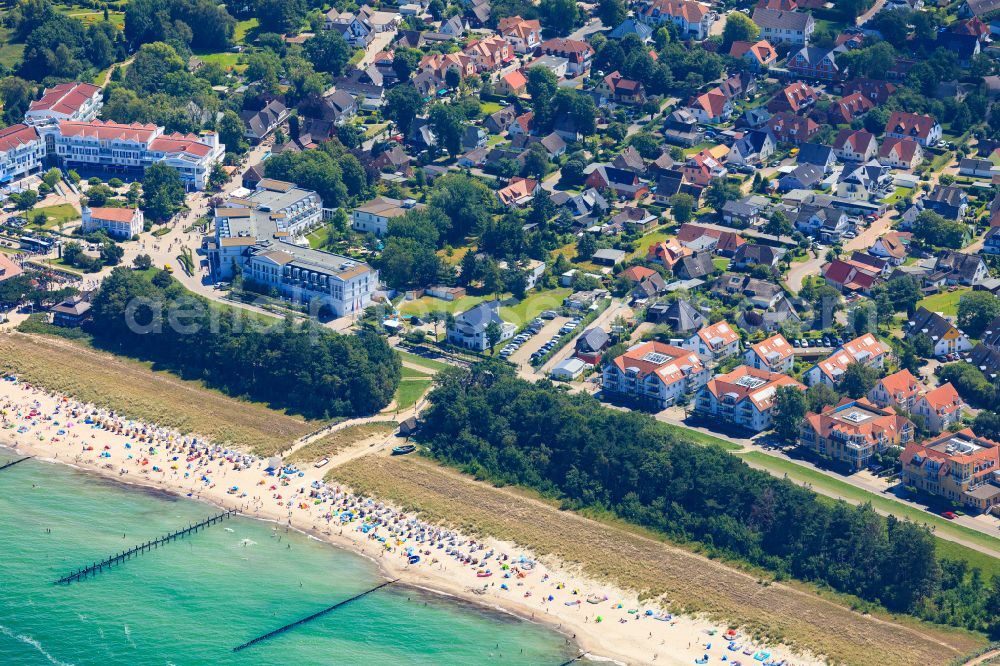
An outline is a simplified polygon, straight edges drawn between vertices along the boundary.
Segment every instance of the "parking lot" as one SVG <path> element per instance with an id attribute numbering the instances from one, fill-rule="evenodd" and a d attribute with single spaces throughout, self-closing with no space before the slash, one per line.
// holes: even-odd
<path id="1" fill-rule="evenodd" d="M 539 350 L 554 336 L 558 336 L 560 328 L 569 321 L 568 317 L 560 316 L 547 321 L 542 320 L 544 323 L 535 335 L 528 329 L 509 341 L 505 347 L 499 353 L 515 364 L 528 364 L 532 355 Z M 513 350 L 505 355 L 504 349 Z M 522 342 L 518 342 L 519 338 Z"/>

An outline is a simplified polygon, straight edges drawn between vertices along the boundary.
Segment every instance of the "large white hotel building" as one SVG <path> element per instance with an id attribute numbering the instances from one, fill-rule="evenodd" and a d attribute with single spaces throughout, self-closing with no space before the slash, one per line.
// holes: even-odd
<path id="1" fill-rule="evenodd" d="M 10 183 L 43 170 L 46 161 L 68 168 L 90 168 L 119 173 L 140 172 L 154 163 L 161 162 L 177 169 L 187 188 L 200 190 L 206 187 L 213 165 L 223 158 L 225 149 L 214 132 L 205 132 L 198 136 L 164 132 L 164 128 L 152 125 L 105 122 L 95 119 L 102 107 L 100 87 L 84 83 L 68 83 L 46 89 L 42 97 L 32 103 L 25 115 L 25 123 L 12 126 L 0 131 L 0 184 Z"/>

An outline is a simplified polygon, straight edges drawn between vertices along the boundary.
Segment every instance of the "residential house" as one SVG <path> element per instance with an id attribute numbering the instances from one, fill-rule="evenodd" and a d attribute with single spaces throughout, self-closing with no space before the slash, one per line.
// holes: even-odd
<path id="1" fill-rule="evenodd" d="M 861 92 L 856 92 L 845 96 L 833 103 L 828 111 L 828 115 L 833 123 L 844 123 L 849 124 L 854 120 L 862 116 L 875 107 L 875 104 L 866 97 Z"/>
<path id="2" fill-rule="evenodd" d="M 833 286 L 843 293 L 860 293 L 869 295 L 871 291 L 878 283 L 881 277 L 881 271 L 858 262 L 838 258 L 829 263 L 823 271 L 823 276 L 827 284 Z"/>
<path id="3" fill-rule="evenodd" d="M 988 229 L 984 237 L 984 243 L 981 252 L 988 254 L 1000 254 L 1000 226 L 994 226 Z"/>
<path id="4" fill-rule="evenodd" d="M 834 154 L 843 161 L 860 162 L 867 162 L 878 153 L 878 144 L 874 135 L 864 130 L 843 129 L 838 134 L 833 144 Z"/>
<path id="5" fill-rule="evenodd" d="M 640 175 L 646 173 L 646 164 L 640 153 L 636 150 L 634 146 L 628 146 L 612 161 L 611 166 L 618 169 L 632 171 Z"/>
<path id="6" fill-rule="evenodd" d="M 736 58 L 741 58 L 749 63 L 751 70 L 757 72 L 761 71 L 773 65 L 777 60 L 777 53 L 773 46 L 766 40 L 760 40 L 755 43 L 744 41 L 735 41 L 731 46 L 729 55 Z"/>
<path id="7" fill-rule="evenodd" d="M 509 207 L 513 206 L 518 207 L 522 207 L 529 204 L 539 186 L 538 181 L 529 178 L 525 178 L 514 176 L 505 187 L 497 191 L 497 195 L 501 203 Z"/>
<path id="8" fill-rule="evenodd" d="M 731 262 L 732 268 L 747 268 L 760 265 L 770 267 L 776 267 L 779 261 L 785 254 L 785 249 L 759 244 L 742 244 L 735 254 Z"/>
<path id="9" fill-rule="evenodd" d="M 643 104 L 646 99 L 644 85 L 640 82 L 624 78 L 618 71 L 614 71 L 603 78 L 596 88 L 599 95 L 608 100 L 628 104 Z"/>
<path id="10" fill-rule="evenodd" d="M 536 19 L 528 20 L 518 16 L 511 16 L 500 19 L 498 26 L 498 32 L 513 46 L 515 53 L 524 54 L 533 52 L 541 42 L 541 29 L 540 22 Z"/>
<path id="11" fill-rule="evenodd" d="M 778 179 L 779 190 L 783 192 L 787 192 L 791 190 L 807 190 L 817 188 L 824 176 L 824 174 L 821 168 L 812 164 L 799 164 L 794 170 Z"/>
<path id="12" fill-rule="evenodd" d="M 799 146 L 800 150 L 796 162 L 799 165 L 810 164 L 819 167 L 825 175 L 832 173 L 834 168 L 837 163 L 837 155 L 835 149 L 831 146 L 815 143 L 804 143 Z"/>
<path id="13" fill-rule="evenodd" d="M 986 159 L 967 157 L 969 158 L 962 158 L 959 163 L 959 175 L 977 178 L 992 178 L 994 165 L 992 161 Z"/>
<path id="14" fill-rule="evenodd" d="M 754 202 L 754 197 L 746 197 L 742 200 L 736 201 L 729 201 L 724 204 L 722 211 L 723 220 L 726 224 L 739 227 L 753 227 L 757 226 L 763 222 L 763 213 L 764 207 Z"/>
<path id="15" fill-rule="evenodd" d="M 653 37 L 653 30 L 648 24 L 640 22 L 633 18 L 628 18 L 606 35 L 610 39 L 620 40 L 630 34 L 634 34 L 644 43 L 648 43 L 652 41 Z"/>
<path id="16" fill-rule="evenodd" d="M 675 403 L 682 397 L 699 389 L 708 382 L 709 373 L 696 354 L 675 346 L 653 341 L 633 346 L 604 367 L 602 379 L 602 390 L 606 395 L 630 399 L 657 409 L 663 409 Z"/>
<path id="17" fill-rule="evenodd" d="M 492 134 L 501 134 L 507 131 L 514 122 L 517 115 L 517 110 L 512 106 L 507 106 L 487 116 L 482 125 Z M 515 74 L 520 72 L 511 72 Z"/>
<path id="18" fill-rule="evenodd" d="M 667 291 L 667 284 L 660 274 L 655 272 L 637 283 L 630 293 L 631 298 L 635 301 L 647 301 Z"/>
<path id="19" fill-rule="evenodd" d="M 676 239 L 668 239 L 664 241 L 654 243 L 650 245 L 647 251 L 647 261 L 659 263 L 672 270 L 675 265 L 683 258 L 692 254 L 691 250 L 679 244 Z"/>
<path id="20" fill-rule="evenodd" d="M 640 19 L 653 25 L 661 25 L 668 22 L 674 23 L 677 27 L 681 37 L 702 40 L 709 36 L 712 26 L 717 18 L 717 14 L 708 6 L 691 0 L 653 0 L 639 11 Z"/>
<path id="21" fill-rule="evenodd" d="M 601 164 L 590 164 L 585 171 L 587 175 L 585 183 L 587 187 L 592 187 L 600 190 L 609 189 L 620 198 L 634 199 L 644 197 L 648 192 L 648 187 L 640 181 L 639 176 L 633 172 L 624 170 Z"/>
<path id="22" fill-rule="evenodd" d="M 772 115 L 767 124 L 769 128 L 779 142 L 798 144 L 807 142 L 820 130 L 820 126 L 813 120 L 787 112 L 783 112 Z"/>
<path id="23" fill-rule="evenodd" d="M 734 143 L 726 157 L 726 163 L 740 165 L 759 164 L 767 161 L 775 151 L 777 142 L 773 134 L 766 130 L 749 130 L 744 136 Z"/>
<path id="24" fill-rule="evenodd" d="M 611 219 L 611 223 L 617 230 L 624 231 L 627 226 L 630 231 L 644 232 L 649 230 L 658 223 L 657 217 L 644 208 L 629 206 L 626 205 L 617 213 Z"/>
<path id="25" fill-rule="evenodd" d="M 867 163 L 845 166 L 836 183 L 836 194 L 839 198 L 860 201 L 874 201 L 887 196 L 892 188 L 892 179 L 889 173 L 889 167 L 885 167 L 876 160 L 871 160 Z"/>
<path id="26" fill-rule="evenodd" d="M 757 8 L 752 15 L 752 20 L 760 29 L 760 37 L 774 44 L 781 42 L 787 42 L 793 45 L 805 46 L 815 29 L 815 21 L 810 13 Z"/>
<path id="27" fill-rule="evenodd" d="M 680 299 L 666 302 L 659 302 L 652 305 L 647 309 L 647 319 L 653 323 L 666 325 L 672 331 L 681 335 L 686 335 L 703 327 L 707 322 L 706 318 L 688 302 Z"/>
<path id="28" fill-rule="evenodd" d="M 713 124 L 726 121 L 731 117 L 733 110 L 732 104 L 720 88 L 716 87 L 703 94 L 690 99 L 686 108 L 699 122 Z"/>
<path id="29" fill-rule="evenodd" d="M 848 229 L 848 222 L 846 213 L 841 209 L 828 206 L 824 207 L 811 204 L 805 204 L 800 207 L 796 215 L 794 222 L 795 227 L 806 234 L 818 237 L 825 242 L 837 242 Z"/>
<path id="30" fill-rule="evenodd" d="M 693 408 L 694 413 L 713 422 L 742 427 L 757 433 L 770 429 L 773 423 L 772 415 L 778 388 L 790 386 L 805 392 L 805 386 L 785 375 L 743 365 L 727 373 L 718 375 L 709 381 L 698 393 Z"/>
<path id="31" fill-rule="evenodd" d="M 703 151 L 689 156 L 681 170 L 684 178 L 687 182 L 703 186 L 709 185 L 713 179 L 726 177 L 728 171 L 724 164 L 706 151 Z"/>
<path id="32" fill-rule="evenodd" d="M 527 86 L 527 80 L 524 74 L 521 70 L 513 70 L 500 77 L 495 86 L 495 90 L 497 94 L 509 96 L 520 96 L 526 94 Z"/>
<path id="33" fill-rule="evenodd" d="M 907 256 L 908 251 L 901 232 L 889 231 L 877 239 L 873 245 L 869 250 L 869 254 L 886 259 L 891 265 L 898 266 L 903 263 Z"/>
<path id="34" fill-rule="evenodd" d="M 753 306 L 766 310 L 775 306 L 784 298 L 784 292 L 780 286 L 770 281 L 754 278 L 747 275 L 736 273 L 725 273 L 713 282 L 710 289 L 711 293 L 724 299 L 732 301 L 748 300 Z"/>
<path id="35" fill-rule="evenodd" d="M 855 92 L 859 92 L 877 105 L 883 105 L 896 90 L 896 86 L 886 81 L 882 80 L 863 78 L 856 78 L 844 84 L 843 89 L 843 94 L 848 95 Z"/>
<path id="36" fill-rule="evenodd" d="M 935 271 L 945 275 L 945 283 L 950 285 L 959 284 L 967 286 L 974 286 L 983 282 L 989 275 L 989 270 L 982 258 L 977 255 L 948 250 L 941 253 L 935 263 Z"/>
<path id="37" fill-rule="evenodd" d="M 800 446 L 811 450 L 816 454 L 847 464 L 852 471 L 864 469 L 870 464 L 873 456 L 892 447 L 905 446 L 913 441 L 914 426 L 911 422 L 891 409 L 878 407 L 864 398 L 852 401 L 846 398 L 838 406 L 826 406 L 821 413 L 808 413 L 803 421 L 798 442 Z"/>
<path id="38" fill-rule="evenodd" d="M 670 113 L 667 117 L 663 131 L 664 138 L 667 143 L 687 147 L 691 147 L 701 142 L 704 138 L 704 130 L 700 127 L 694 115 L 687 108 L 679 108 Z"/>
<path id="39" fill-rule="evenodd" d="M 744 353 L 743 361 L 745 365 L 773 373 L 790 374 L 793 368 L 795 356 L 793 347 L 782 334 L 778 333 L 757 343 L 751 344 Z"/>
<path id="40" fill-rule="evenodd" d="M 923 417 L 925 428 L 932 433 L 939 433 L 949 428 L 960 421 L 963 409 L 966 405 L 957 392 L 950 382 L 925 392 L 917 398 L 913 413 Z"/>
<path id="41" fill-rule="evenodd" d="M 730 257 L 747 242 L 735 232 L 688 223 L 683 223 L 677 232 L 676 240 L 679 244 L 693 251 L 704 250 L 710 251 L 723 256 Z"/>
<path id="42" fill-rule="evenodd" d="M 471 58 L 475 65 L 477 72 L 493 72 L 512 60 L 511 44 L 498 35 L 492 36 L 470 42 L 462 52 Z"/>
<path id="43" fill-rule="evenodd" d="M 786 67 L 793 75 L 808 79 L 817 79 L 827 81 L 838 81 L 843 77 L 843 73 L 836 61 L 836 57 L 846 49 L 840 46 L 831 49 L 827 49 L 812 47 L 803 47 L 789 57 Z"/>
<path id="44" fill-rule="evenodd" d="M 258 143 L 271 134 L 288 118 L 290 112 L 284 104 L 277 100 L 272 100 L 258 111 L 245 111 L 240 114 L 245 126 L 244 136 L 253 143 Z"/>
<path id="45" fill-rule="evenodd" d="M 881 342 L 871 333 L 867 333 L 846 343 L 833 352 L 828 358 L 817 363 L 805 373 L 804 378 L 807 385 L 812 386 L 822 383 L 834 388 L 839 384 L 848 365 L 852 363 L 859 363 L 868 367 L 881 369 L 892 350 L 885 344 Z"/>
<path id="46" fill-rule="evenodd" d="M 708 252 L 697 252 L 690 255 L 682 257 L 675 265 L 673 270 L 676 276 L 682 279 L 687 280 L 702 279 L 714 273 L 716 269 L 713 263 L 711 254 Z"/>
<path id="47" fill-rule="evenodd" d="M 366 108 L 377 108 L 382 104 L 385 94 L 384 78 L 380 71 L 374 66 L 370 66 L 364 69 L 354 67 L 348 70 L 344 76 L 335 78 L 333 82 L 336 89 L 346 92 L 356 97 L 364 97 L 362 106 Z M 443 79 L 443 72 L 440 77 Z"/>
<path id="48" fill-rule="evenodd" d="M 877 159 L 886 166 L 913 171 L 923 160 L 923 149 L 920 143 L 912 139 L 885 138 L 879 150 Z"/>
<path id="49" fill-rule="evenodd" d="M 586 363 L 593 365 L 600 363 L 601 357 L 604 351 L 610 346 L 611 342 L 609 335 L 600 327 L 594 326 L 586 331 L 578 337 L 575 343 L 575 356 Z"/>
<path id="50" fill-rule="evenodd" d="M 499 314 L 499 301 L 490 301 L 481 303 L 467 311 L 455 316 L 454 322 L 447 330 L 447 342 L 451 344 L 476 351 L 483 352 L 490 348 L 490 342 L 487 331 L 491 324 L 495 323 L 499 328 L 500 336 L 499 341 L 503 341 L 511 338 L 515 335 L 517 328 L 514 324 L 504 321 Z"/>
<path id="51" fill-rule="evenodd" d="M 380 196 L 355 208 L 352 212 L 352 228 L 362 233 L 372 233 L 380 237 L 385 236 L 388 232 L 388 224 L 390 220 L 405 214 L 410 210 L 424 208 L 426 204 L 420 204 L 412 199 L 403 200 Z"/>
<path id="52" fill-rule="evenodd" d="M 565 58 L 554 56 L 543 55 L 532 61 L 525 69 L 541 68 L 549 70 L 555 75 L 556 79 L 562 79 L 566 77 L 568 72 L 569 61 Z"/>
<path id="53" fill-rule="evenodd" d="M 893 111 L 885 127 L 885 133 L 887 137 L 904 139 L 908 138 L 915 141 L 924 147 L 933 146 L 941 139 L 942 128 L 933 117 L 900 111 Z"/>
<path id="54" fill-rule="evenodd" d="M 590 70 L 592 60 L 595 53 L 594 49 L 586 42 L 578 40 L 561 38 L 553 38 L 543 42 L 538 46 L 539 54 L 567 59 L 568 63 L 566 70 L 568 76 L 575 77 L 583 74 Z"/>
<path id="55" fill-rule="evenodd" d="M 912 412 L 918 397 L 926 388 L 908 369 L 902 369 L 878 380 L 876 384 L 866 395 L 867 399 L 879 407 L 895 407 L 907 412 Z"/>
<path id="56" fill-rule="evenodd" d="M 470 0 L 466 5 L 464 16 L 468 22 L 469 26 L 475 28 L 485 28 L 489 22 L 491 17 L 491 9 L 490 0 Z"/>
<path id="57" fill-rule="evenodd" d="M 971 350 L 972 345 L 967 335 L 939 313 L 929 311 L 925 307 L 920 307 L 908 322 L 906 329 L 908 338 L 919 335 L 926 335 L 930 340 L 933 346 L 933 352 L 936 357 L 940 357 L 950 354 Z"/>
<path id="58" fill-rule="evenodd" d="M 774 98 L 767 105 L 768 110 L 772 112 L 787 111 L 797 114 L 805 111 L 813 107 L 818 99 L 818 91 L 799 80 L 786 86 L 775 94 Z"/>
<path id="59" fill-rule="evenodd" d="M 52 318 L 53 325 L 67 328 L 78 327 L 92 318 L 92 304 L 87 300 L 78 296 L 74 296 L 61 302 L 51 308 Z M 6 256 L 0 254 L 0 265 L 1 267 Z M 0 272 L 0 277 L 2 277 L 2 272 Z"/>
<path id="60" fill-rule="evenodd" d="M 958 220 L 964 217 L 968 208 L 968 198 L 965 190 L 960 187 L 952 185 L 948 186 L 938 184 L 923 200 L 924 207 L 937 213 L 950 220 Z"/>
<path id="61" fill-rule="evenodd" d="M 902 483 L 934 496 L 957 503 L 979 512 L 989 512 L 1000 503 L 1000 483 L 997 473 L 1000 468 L 1000 443 L 976 435 L 970 427 L 957 432 L 944 434 L 924 443 L 909 442 L 900 456 Z M 969 5 L 976 0 L 968 0 Z"/>
<path id="62" fill-rule="evenodd" d="M 725 321 L 721 321 L 702 328 L 685 340 L 681 345 L 684 349 L 695 352 L 703 362 L 711 362 L 723 360 L 739 353 L 740 349 L 740 337 L 734 328 Z"/>
<path id="63" fill-rule="evenodd" d="M 591 258 L 593 262 L 601 265 L 614 266 L 625 261 L 627 254 L 624 250 L 619 250 L 607 248 L 595 251 Z"/>
<path id="64" fill-rule="evenodd" d="M 0 283 L 22 275 L 24 271 L 11 257 L 4 253 L 0 253 Z"/>

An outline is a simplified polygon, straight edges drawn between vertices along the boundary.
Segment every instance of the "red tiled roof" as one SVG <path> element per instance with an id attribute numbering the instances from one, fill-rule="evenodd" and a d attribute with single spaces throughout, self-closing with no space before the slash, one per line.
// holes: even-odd
<path id="1" fill-rule="evenodd" d="M 136 209 L 128 208 L 94 207 L 90 207 L 91 215 L 93 219 L 113 221 L 117 222 L 130 223 L 136 215 Z"/>
<path id="2" fill-rule="evenodd" d="M 949 382 L 925 393 L 922 397 L 935 412 L 942 412 L 949 414 L 961 408 L 964 404 L 953 385 Z"/>
<path id="3" fill-rule="evenodd" d="M 729 394 L 735 395 L 737 404 L 748 398 L 760 411 L 765 411 L 773 406 L 773 400 L 778 388 L 784 386 L 793 386 L 805 392 L 806 387 L 787 375 L 772 372 L 743 365 L 728 373 L 719 375 L 709 381 L 706 387 L 716 398 L 720 398 L 724 395 Z M 754 386 L 737 380 L 748 376 L 763 380 L 765 384 Z"/>
<path id="4" fill-rule="evenodd" d="M 211 147 L 198 141 L 197 137 L 178 134 L 174 134 L 158 137 L 151 142 L 149 146 L 149 150 L 173 153 L 180 152 L 188 153 L 201 157 L 208 155 L 211 151 Z"/>
<path id="5" fill-rule="evenodd" d="M 64 121 L 59 124 L 60 133 L 64 136 L 77 136 L 97 138 L 101 140 L 110 140 L 114 139 L 129 140 L 147 144 L 157 131 L 157 126 L 152 124 L 125 124 L 95 120 L 90 122 L 72 121 Z"/>
<path id="6" fill-rule="evenodd" d="M 751 347 L 758 356 L 768 362 L 769 366 L 783 361 L 794 354 L 793 348 L 781 334 L 775 334 L 775 335 L 751 346 Z M 772 354 L 777 354 L 778 358 L 770 359 L 767 357 Z"/>
<path id="7" fill-rule="evenodd" d="M 657 272 L 645 266 L 633 266 L 620 272 L 617 277 L 624 277 L 635 282 L 639 282 Z"/>
<path id="8" fill-rule="evenodd" d="M 682 380 L 689 374 L 700 372 L 704 367 L 697 355 L 691 352 L 675 346 L 654 341 L 650 341 L 637 346 L 614 359 L 614 364 L 620 371 L 625 372 L 627 368 L 636 368 L 640 379 L 654 373 L 666 386 Z M 652 353 L 660 354 L 668 359 L 661 363 L 648 359 L 647 355 Z"/>
<path id="9" fill-rule="evenodd" d="M 39 139 L 38 131 L 33 127 L 22 124 L 15 124 L 0 131 L 0 152 L 5 152 Z"/>
<path id="10" fill-rule="evenodd" d="M 0 282 L 16 277 L 22 274 L 24 271 L 5 254 L 0 253 Z"/>
<path id="11" fill-rule="evenodd" d="M 732 343 L 738 340 L 739 336 L 733 328 L 724 320 L 714 324 L 704 327 L 698 331 L 698 335 L 706 344 L 710 348 L 714 350 Z M 712 342 L 717 340 L 720 342 Z"/>
<path id="12" fill-rule="evenodd" d="M 879 156 L 886 159 L 894 151 L 900 161 L 908 162 L 912 161 L 918 148 L 919 144 L 914 140 L 907 138 L 901 139 L 893 137 L 888 137 L 884 139 L 879 151 Z"/>
<path id="13" fill-rule="evenodd" d="M 86 83 L 65 83 L 46 89 L 40 99 L 32 102 L 29 106 L 29 111 L 53 111 L 64 114 L 70 115 L 81 108 L 85 102 L 101 89 L 94 85 Z"/>
<path id="14" fill-rule="evenodd" d="M 879 383 L 895 399 L 902 395 L 904 397 L 909 397 L 915 395 L 920 391 L 922 386 L 918 379 L 908 369 L 902 369 L 881 379 Z"/>
<path id="15" fill-rule="evenodd" d="M 911 130 L 922 139 L 926 139 L 929 135 L 931 130 L 936 123 L 935 119 L 929 116 L 899 111 L 894 111 L 891 115 L 885 127 L 885 133 L 911 134 Z"/>

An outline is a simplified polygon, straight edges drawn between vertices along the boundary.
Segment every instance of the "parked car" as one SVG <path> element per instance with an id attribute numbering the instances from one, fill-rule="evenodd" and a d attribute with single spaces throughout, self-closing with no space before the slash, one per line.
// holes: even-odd
<path id="1" fill-rule="evenodd" d="M 950 511 L 944 511 L 941 515 L 947 519 L 949 520 L 953 520 L 958 517 L 957 516 L 954 512 Z"/>

